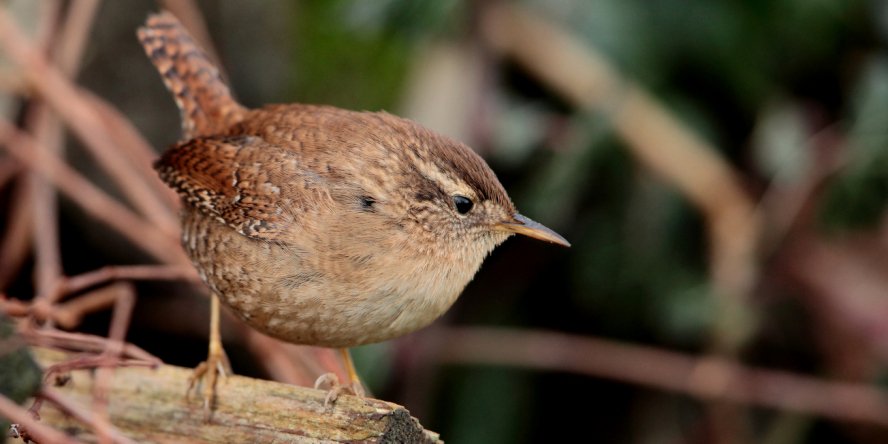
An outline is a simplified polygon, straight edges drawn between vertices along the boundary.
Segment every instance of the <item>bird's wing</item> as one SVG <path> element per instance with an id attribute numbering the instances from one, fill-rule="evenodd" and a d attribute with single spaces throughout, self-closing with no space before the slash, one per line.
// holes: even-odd
<path id="1" fill-rule="evenodd" d="M 213 216 L 242 234 L 256 239 L 277 240 L 300 219 L 300 214 L 310 210 L 308 203 L 323 201 L 323 197 L 309 198 L 310 194 L 324 193 L 323 179 L 303 168 L 296 153 L 280 149 L 255 136 L 229 136 L 201 138 L 182 143 L 167 150 L 155 166 L 162 180 L 173 189 L 190 205 Z"/>

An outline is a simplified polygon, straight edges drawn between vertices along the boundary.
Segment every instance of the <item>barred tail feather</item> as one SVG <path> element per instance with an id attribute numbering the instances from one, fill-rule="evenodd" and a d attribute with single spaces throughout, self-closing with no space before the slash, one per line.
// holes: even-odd
<path id="1" fill-rule="evenodd" d="M 233 98 L 228 87 L 221 77 L 218 70 L 199 46 L 171 13 L 165 11 L 149 16 L 145 26 L 138 29 L 137 34 L 147 54 L 160 73 L 166 86 L 172 93 L 181 113 L 185 140 L 222 133 L 230 127 L 243 119 L 246 109 Z"/>

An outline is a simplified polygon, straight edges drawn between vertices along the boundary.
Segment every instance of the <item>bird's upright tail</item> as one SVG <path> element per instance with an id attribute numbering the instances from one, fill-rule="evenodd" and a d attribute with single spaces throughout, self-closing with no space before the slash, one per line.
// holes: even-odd
<path id="1" fill-rule="evenodd" d="M 150 16 L 145 26 L 138 29 L 137 34 L 147 54 L 160 73 L 166 86 L 172 93 L 181 113 L 185 141 L 197 137 L 224 133 L 226 129 L 242 120 L 247 110 L 234 99 L 217 69 L 199 46 L 171 13 L 164 11 Z"/>

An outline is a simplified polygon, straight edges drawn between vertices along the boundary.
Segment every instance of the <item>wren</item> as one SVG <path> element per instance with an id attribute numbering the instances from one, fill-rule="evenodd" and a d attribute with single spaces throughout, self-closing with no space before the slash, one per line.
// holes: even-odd
<path id="1" fill-rule="evenodd" d="M 391 339 L 429 325 L 450 307 L 479 268 L 486 255 L 513 234 L 522 234 L 569 247 L 563 237 L 517 213 L 508 195 L 487 163 L 466 145 L 387 112 L 354 112 L 327 106 L 295 104 L 248 109 L 236 102 L 215 66 L 171 14 L 164 12 L 151 16 L 137 36 L 171 92 L 182 114 L 184 141 L 169 148 L 155 165 L 160 176 L 184 201 L 182 243 L 204 282 L 226 306 L 252 327 L 268 335 L 292 343 L 343 349 Z M 221 358 L 221 346 L 212 344 L 207 370 L 214 374 Z M 343 351 L 355 391 L 361 393 L 349 356 Z"/>

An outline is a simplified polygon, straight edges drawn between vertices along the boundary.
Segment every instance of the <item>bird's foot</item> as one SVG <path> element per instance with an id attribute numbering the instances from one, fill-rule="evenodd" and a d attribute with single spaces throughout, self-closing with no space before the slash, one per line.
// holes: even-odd
<path id="1" fill-rule="evenodd" d="M 335 373 L 330 372 L 323 375 L 318 378 L 315 383 L 314 388 L 318 389 L 325 384 L 329 384 L 330 388 L 325 397 L 324 404 L 325 409 L 329 403 L 336 401 L 340 394 L 352 395 L 359 397 L 365 397 L 366 393 L 363 387 L 359 381 L 353 381 L 345 385 L 339 383 L 339 380 Z"/>
<path id="2" fill-rule="evenodd" d="M 204 421 L 206 424 L 210 421 L 212 403 L 215 396 L 215 386 L 220 374 L 224 382 L 229 374 L 233 374 L 229 360 L 221 345 L 214 347 L 211 342 L 210 350 L 206 361 L 201 362 L 195 369 L 189 380 L 185 396 L 187 400 L 191 391 L 195 386 L 198 380 L 204 378 L 203 391 L 203 399 Z"/>

